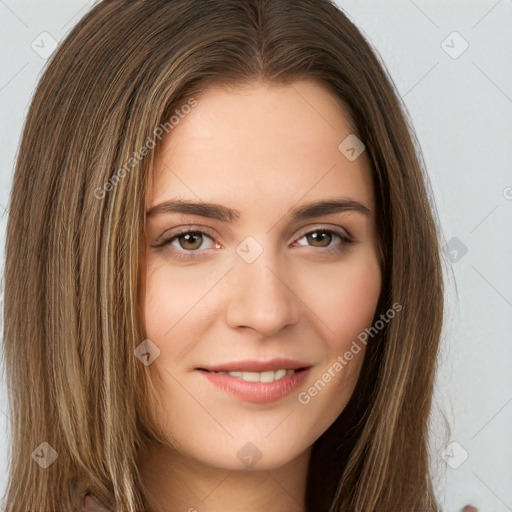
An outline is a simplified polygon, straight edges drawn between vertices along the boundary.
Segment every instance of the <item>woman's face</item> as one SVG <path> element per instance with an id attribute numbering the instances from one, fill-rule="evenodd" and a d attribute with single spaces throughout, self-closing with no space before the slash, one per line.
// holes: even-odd
<path id="1" fill-rule="evenodd" d="M 197 99 L 197 105 L 183 114 L 159 147 L 146 205 L 147 215 L 147 260 L 144 306 L 147 337 L 161 353 L 148 367 L 160 401 L 155 415 L 173 450 L 202 463 L 226 469 L 276 469 L 304 453 L 340 414 L 352 394 L 364 355 L 364 344 L 354 348 L 358 335 L 370 326 L 380 292 L 381 278 L 378 261 L 371 173 L 366 153 L 354 144 L 353 131 L 334 96 L 320 85 L 306 81 L 288 85 L 255 86 L 241 90 L 212 88 Z M 308 207 L 314 204 L 349 201 L 353 208 L 325 206 Z"/>

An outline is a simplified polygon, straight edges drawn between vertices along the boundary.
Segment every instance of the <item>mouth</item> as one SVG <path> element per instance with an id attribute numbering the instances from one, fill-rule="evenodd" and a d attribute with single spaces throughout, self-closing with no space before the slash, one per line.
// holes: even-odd
<path id="1" fill-rule="evenodd" d="M 248 402 L 262 404 L 277 401 L 288 395 L 306 380 L 313 365 L 291 360 L 276 359 L 271 361 L 242 361 L 207 367 L 198 367 L 194 369 L 206 378 L 209 383 L 230 395 Z"/>

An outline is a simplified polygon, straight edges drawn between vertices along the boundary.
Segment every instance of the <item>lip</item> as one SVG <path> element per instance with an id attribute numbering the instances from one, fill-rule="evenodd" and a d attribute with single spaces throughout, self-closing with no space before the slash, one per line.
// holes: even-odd
<path id="1" fill-rule="evenodd" d="M 208 366 L 202 366 L 195 369 L 206 370 L 210 372 L 228 371 L 249 371 L 260 372 L 273 370 L 286 369 L 298 370 L 301 369 L 309 369 L 312 365 L 306 362 L 300 361 L 296 359 L 286 358 L 276 358 L 269 360 L 255 360 L 257 359 L 234 361 Z"/>
<path id="2" fill-rule="evenodd" d="M 285 397 L 302 384 L 306 380 L 310 373 L 311 367 L 309 367 L 295 372 L 271 383 L 253 382 L 247 382 L 239 378 L 223 373 L 201 369 L 196 370 L 201 374 L 213 385 L 218 388 L 247 402 L 262 404 L 274 402 Z M 228 370 L 231 371 L 240 371 L 238 370 Z"/>

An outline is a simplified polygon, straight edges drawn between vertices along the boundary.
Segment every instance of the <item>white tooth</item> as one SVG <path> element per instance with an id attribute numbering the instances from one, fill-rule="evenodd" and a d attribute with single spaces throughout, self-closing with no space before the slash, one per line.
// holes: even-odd
<path id="1" fill-rule="evenodd" d="M 280 369 L 275 371 L 253 372 L 230 371 L 228 372 L 216 372 L 222 374 L 227 374 L 234 377 L 239 378 L 245 381 L 250 382 L 257 382 L 270 383 L 283 378 L 287 375 L 291 374 L 295 372 L 295 370 L 290 370 Z"/>
<path id="2" fill-rule="evenodd" d="M 275 380 L 278 380 L 282 378 L 287 374 L 286 370 L 282 369 L 275 371 Z"/>
<path id="3" fill-rule="evenodd" d="M 276 372 L 272 371 L 265 371 L 260 373 L 260 379 L 259 377 L 260 382 L 262 382 L 269 383 L 274 381 Z"/>
<path id="4" fill-rule="evenodd" d="M 243 372 L 242 377 L 243 380 L 247 382 L 259 382 L 260 380 L 260 373 L 258 372 Z"/>

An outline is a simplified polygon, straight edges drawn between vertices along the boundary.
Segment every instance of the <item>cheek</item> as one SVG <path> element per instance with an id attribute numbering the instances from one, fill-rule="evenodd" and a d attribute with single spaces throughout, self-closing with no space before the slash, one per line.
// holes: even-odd
<path id="1" fill-rule="evenodd" d="M 361 332 L 370 325 L 375 312 L 381 288 L 381 277 L 380 268 L 373 252 L 367 254 L 359 253 L 341 263 L 330 268 L 326 267 L 313 271 L 304 272 L 300 287 L 302 296 L 306 298 L 305 302 L 317 318 L 316 323 L 323 326 L 325 333 L 325 338 L 333 350 L 344 352 L 345 348 Z"/>
<path id="2" fill-rule="evenodd" d="M 176 366 L 191 349 L 195 339 L 199 338 L 202 324 L 206 324 L 208 302 L 205 295 L 213 287 L 220 277 L 217 272 L 207 272 L 199 267 L 180 271 L 168 264 L 162 263 L 154 266 L 148 265 L 148 273 L 146 279 L 146 292 L 144 302 L 146 337 L 150 339 L 161 349 L 160 362 Z"/>
<path id="3" fill-rule="evenodd" d="M 313 443 L 336 419 L 343 410 L 351 397 L 359 376 L 364 357 L 366 346 L 358 337 L 366 328 L 370 327 L 376 309 L 381 287 L 381 279 L 380 268 L 376 259 L 369 257 L 353 260 L 342 269 L 338 268 L 335 272 L 311 274 L 302 283 L 303 289 L 310 288 L 307 302 L 317 317 L 316 324 L 321 331 L 324 345 L 324 357 L 309 385 L 299 393 L 298 397 L 304 423 L 311 420 L 308 440 Z M 317 283 L 314 288 L 309 287 L 312 282 Z"/>
<path id="4" fill-rule="evenodd" d="M 312 417 L 326 415 L 326 423 L 319 422 L 318 430 L 336 419 L 350 398 L 359 376 L 367 345 L 361 341 L 361 333 L 371 326 L 381 289 L 381 272 L 375 253 L 371 251 L 362 251 L 353 255 L 335 268 L 325 269 L 302 274 L 301 289 L 312 312 L 310 317 L 316 325 L 324 344 L 324 357 L 311 386 L 299 396 L 299 402 L 306 406 Z"/>
<path id="5" fill-rule="evenodd" d="M 376 263 L 375 265 L 355 267 L 353 271 L 341 277 L 338 285 L 339 293 L 337 318 L 339 318 L 337 327 L 344 335 L 348 334 L 350 338 L 354 338 L 365 328 L 370 325 L 375 312 L 381 288 L 381 283 L 380 270 Z M 332 311 L 333 317 L 336 318 L 336 312 Z"/>

